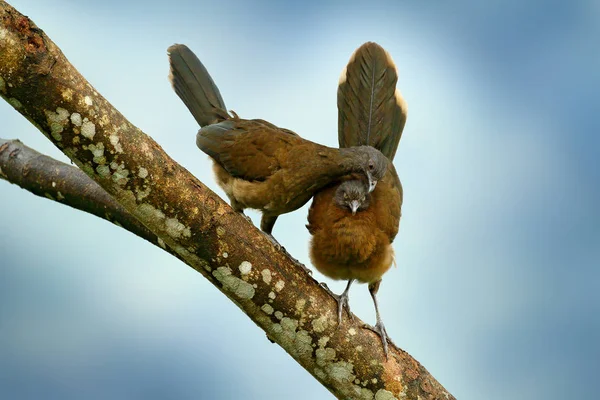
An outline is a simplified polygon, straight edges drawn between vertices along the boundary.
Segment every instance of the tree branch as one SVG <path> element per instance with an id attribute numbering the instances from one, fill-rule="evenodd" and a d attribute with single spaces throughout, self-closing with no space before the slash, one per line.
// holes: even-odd
<path id="1" fill-rule="evenodd" d="M 128 121 L 84 79 L 67 60 L 57 46 L 31 21 L 5 2 L 0 0 L 0 94 L 43 133 L 84 172 L 95 181 L 125 209 L 159 238 L 187 264 L 202 274 L 234 302 L 277 343 L 338 398 L 367 399 L 454 399 L 427 371 L 407 353 L 392 346 L 388 361 L 383 356 L 380 341 L 374 333 L 361 328 L 363 321 L 346 319 L 338 330 L 335 300 L 264 235 L 164 152 L 160 146 Z"/>
<path id="2" fill-rule="evenodd" d="M 99 217 L 113 223 L 158 246 L 165 247 L 164 243 L 153 233 L 130 214 L 94 181 L 79 169 L 42 154 L 28 147 L 18 140 L 7 140 L 0 138 L 0 179 L 4 179 L 38 196 L 47 198 Z"/>

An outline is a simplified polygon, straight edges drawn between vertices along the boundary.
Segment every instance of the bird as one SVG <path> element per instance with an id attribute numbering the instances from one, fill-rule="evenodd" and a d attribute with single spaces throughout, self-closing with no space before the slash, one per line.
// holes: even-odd
<path id="1" fill-rule="evenodd" d="M 196 145 L 213 159 L 215 176 L 217 182 L 227 195 L 234 210 L 241 212 L 247 208 L 262 210 L 261 229 L 272 238 L 272 230 L 279 215 L 296 210 L 308 202 L 316 192 L 341 177 L 351 173 L 356 173 L 365 178 L 369 185 L 369 190 L 374 190 L 378 181 L 386 172 L 389 161 L 380 151 L 370 146 L 354 146 L 340 149 L 323 146 L 303 138 L 288 129 L 280 128 L 267 121 L 259 119 L 242 119 L 234 111 L 228 113 L 218 88 L 204 66 L 192 51 L 186 45 L 176 44 L 168 48 L 170 67 L 169 78 L 174 89 L 201 127 L 196 136 Z"/>
<path id="2" fill-rule="evenodd" d="M 368 42 L 356 49 L 342 73 L 338 87 L 338 141 L 341 148 L 350 146 L 369 145 L 379 149 L 389 160 L 385 173 L 373 191 L 369 191 L 368 183 L 363 176 L 352 174 L 345 176 L 316 193 L 309 209 L 307 229 L 311 235 L 309 255 L 313 265 L 324 275 L 335 280 L 347 280 L 347 285 L 341 296 L 334 295 L 338 303 L 338 328 L 342 323 L 343 308 L 352 317 L 348 301 L 350 287 L 356 281 L 367 284 L 376 310 L 376 326 L 363 325 L 372 330 L 380 336 L 386 358 L 388 353 L 388 336 L 378 306 L 377 295 L 383 276 L 395 261 L 392 243 L 398 233 L 403 199 L 403 189 L 395 168 L 392 162 L 406 122 L 407 106 L 396 86 L 398 77 L 396 67 L 390 55 L 376 43 Z"/>

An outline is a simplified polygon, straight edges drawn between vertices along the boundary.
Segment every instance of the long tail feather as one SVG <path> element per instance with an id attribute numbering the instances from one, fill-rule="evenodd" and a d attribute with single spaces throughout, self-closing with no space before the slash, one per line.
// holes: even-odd
<path id="1" fill-rule="evenodd" d="M 353 53 L 347 66 L 341 74 L 338 90 L 338 139 L 340 147 L 347 147 L 363 145 L 369 145 L 378 149 L 391 160 L 394 156 L 406 121 L 407 113 L 407 107 L 400 93 L 396 88 L 396 84 L 398 77 L 396 67 L 390 55 L 378 44 L 371 42 L 367 42 L 361 46 Z"/>
<path id="2" fill-rule="evenodd" d="M 176 93 L 181 99 L 190 111 L 200 126 L 204 126 L 219 122 L 226 118 L 226 108 L 218 88 L 204 66 L 197 57 L 187 46 L 180 44 L 174 44 L 168 48 L 170 67 L 170 71 L 169 78 Z"/>

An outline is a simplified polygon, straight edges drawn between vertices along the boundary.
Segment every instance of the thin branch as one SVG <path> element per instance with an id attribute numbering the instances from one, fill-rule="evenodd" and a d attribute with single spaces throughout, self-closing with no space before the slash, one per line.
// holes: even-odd
<path id="1" fill-rule="evenodd" d="M 94 180 L 131 214 L 171 248 L 181 259 L 208 279 L 233 301 L 277 343 L 337 397 L 347 399 L 454 399 L 420 364 L 404 351 L 391 347 L 389 360 L 384 359 L 378 336 L 362 328 L 362 321 L 346 319 L 341 327 L 337 326 L 335 300 L 264 235 L 164 152 L 160 146 L 128 121 L 83 78 L 51 40 L 27 18 L 6 3 L 0 1 L 0 94 L 39 129 L 83 171 Z"/>
<path id="2" fill-rule="evenodd" d="M 93 180 L 79 169 L 42 154 L 28 147 L 18 140 L 7 140 L 0 138 L 0 179 L 4 179 L 38 196 L 50 199 L 107 220 L 156 245 L 165 246 L 153 233 L 130 214 Z"/>

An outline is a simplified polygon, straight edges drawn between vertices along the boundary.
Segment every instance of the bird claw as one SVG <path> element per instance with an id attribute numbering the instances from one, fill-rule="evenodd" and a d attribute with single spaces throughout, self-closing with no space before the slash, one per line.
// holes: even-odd
<path id="1" fill-rule="evenodd" d="M 343 295 L 338 295 L 331 293 L 334 298 L 338 304 L 338 329 L 340 328 L 343 320 L 342 313 L 343 315 L 343 309 L 346 309 L 350 320 L 353 321 L 354 317 L 350 309 L 348 291 L 341 294 Z"/>
<path id="2" fill-rule="evenodd" d="M 281 244 L 275 239 L 273 235 L 269 234 L 270 233 L 263 232 L 271 242 L 274 247 L 279 251 L 283 250 L 284 252 L 285 250 Z M 287 254 L 287 251 L 286 252 Z"/>
<path id="3" fill-rule="evenodd" d="M 378 321 L 374 327 L 366 323 L 361 326 L 365 329 L 371 330 L 380 336 L 383 347 L 383 349 L 386 360 L 388 359 L 388 341 L 394 345 L 389 338 L 386 330 L 384 325 L 382 321 Z"/>

